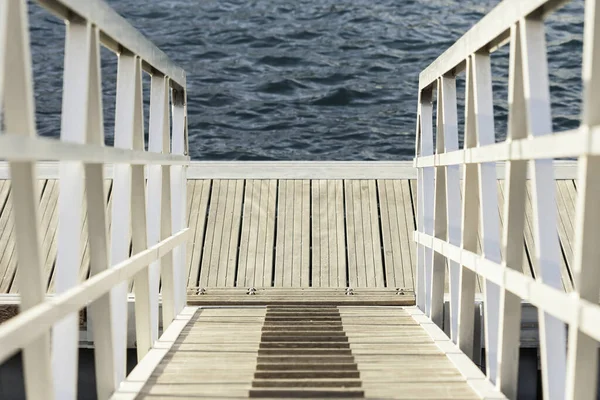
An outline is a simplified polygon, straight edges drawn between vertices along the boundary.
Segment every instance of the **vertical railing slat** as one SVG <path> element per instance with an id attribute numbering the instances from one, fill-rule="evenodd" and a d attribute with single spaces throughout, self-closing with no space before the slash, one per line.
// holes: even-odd
<path id="1" fill-rule="evenodd" d="M 462 229 L 461 248 L 473 252 L 477 252 L 477 235 L 479 219 L 479 171 L 476 164 L 465 164 L 463 170 L 463 176 L 462 223 Z M 474 329 L 475 293 L 476 277 L 474 272 L 461 265 L 460 274 L 460 283 L 458 321 L 458 343 L 461 350 L 472 359 L 477 356 L 474 352 Z M 473 60 L 470 56 L 467 61 L 465 104 L 465 121 L 464 148 L 474 148 L 477 144 L 477 133 L 476 128 Z"/>
<path id="2" fill-rule="evenodd" d="M 29 32 L 26 1 L 1 1 L 0 6 L 0 105 L 3 109 L 3 129 L 14 134 L 35 137 L 35 118 Z M 20 306 L 21 313 L 43 302 L 45 298 L 46 291 L 38 228 L 39 224 L 38 211 L 38 193 L 34 162 L 9 162 L 12 185 L 13 218 L 15 226 L 16 253 L 19 265 L 17 276 L 20 286 L 21 301 Z M 50 343 L 50 334 L 46 333 L 28 344 L 23 350 L 23 370 L 26 394 L 29 399 L 54 399 L 51 364 Z"/>
<path id="3" fill-rule="evenodd" d="M 430 296 L 429 300 L 430 306 L 430 317 L 433 322 L 442 328 L 443 320 L 444 288 L 445 284 L 446 262 L 446 258 L 441 254 L 437 252 L 433 252 Z M 445 241 L 447 237 L 446 172 L 446 167 L 434 167 L 435 173 L 434 200 L 433 221 L 434 219 L 434 236 Z M 435 150 L 436 154 L 443 154 L 445 149 L 444 138 L 443 111 L 444 106 L 442 84 L 441 79 L 437 80 L 437 106 L 436 137 Z"/>
<path id="4" fill-rule="evenodd" d="M 492 162 L 479 163 L 479 185 L 481 236 L 483 256 L 487 259 L 496 263 L 501 263 L 500 236 L 497 188 L 496 163 Z M 474 88 L 474 100 L 478 147 L 488 146 L 495 143 L 491 68 L 490 54 L 476 52 L 473 56 Z M 498 336 L 499 286 L 487 280 L 485 284 L 484 314 L 486 350 L 486 372 L 491 382 L 495 383 L 497 379 L 497 348 Z"/>
<path id="5" fill-rule="evenodd" d="M 532 161 L 532 199 L 534 223 L 534 234 L 536 246 L 535 259 L 541 276 L 535 277 L 545 284 L 563 290 L 560 269 L 560 246 L 558 240 L 556 217 L 555 185 L 552 159 L 540 159 Z M 524 81 L 524 91 L 529 135 L 533 137 L 552 133 L 552 126 L 544 25 L 543 21 L 532 17 L 521 21 L 521 29 Z M 565 394 L 565 367 L 566 359 L 565 348 L 566 332 L 564 323 L 542 311 L 539 316 L 543 392 L 546 399 L 562 399 Z"/>
<path id="6" fill-rule="evenodd" d="M 441 77 L 441 86 L 442 90 L 439 98 L 442 102 L 442 108 L 444 136 L 444 151 L 447 152 L 458 150 L 458 133 L 456 89 L 456 79 L 454 76 L 446 75 Z M 460 173 L 458 164 L 446 167 L 446 180 L 448 233 L 447 238 L 448 242 L 456 246 L 460 246 L 461 238 L 461 210 L 460 187 Z M 454 343 L 458 343 L 458 314 L 460 282 L 460 264 L 455 261 L 449 260 L 450 309 L 450 327 L 451 337 Z"/>
<path id="7" fill-rule="evenodd" d="M 171 166 L 171 203 L 172 231 L 177 232 L 187 227 L 188 222 L 186 218 L 187 191 L 186 176 L 187 166 Z M 187 146 L 188 141 L 187 128 L 187 117 L 186 94 L 183 89 L 172 89 L 172 146 L 171 153 L 181 155 L 187 155 L 188 151 Z M 186 259 L 186 246 L 182 245 L 175 248 L 172 255 L 173 259 L 173 264 L 175 291 L 175 314 L 179 313 L 183 309 L 186 304 L 186 289 L 187 281 L 185 261 Z"/>
<path id="8" fill-rule="evenodd" d="M 64 66 L 61 140 L 68 142 L 84 144 L 88 142 L 89 116 L 92 111 L 90 101 L 93 96 L 100 96 L 97 87 L 92 89 L 90 80 L 93 73 L 97 73 L 98 65 L 94 47 L 99 45 L 95 40 L 93 27 L 84 20 L 74 19 L 67 24 L 65 47 L 65 62 Z M 59 172 L 59 204 L 57 257 L 55 271 L 55 289 L 57 293 L 62 293 L 78 284 L 82 252 L 82 233 L 83 217 L 82 212 L 84 197 L 84 168 L 80 162 L 61 162 Z M 76 312 L 54 325 L 52 336 L 53 348 L 62 350 L 52 352 L 55 396 L 61 399 L 75 399 L 77 394 L 79 316 Z"/>
<path id="9" fill-rule="evenodd" d="M 527 161 L 510 161 L 506 162 L 505 179 L 504 225 L 502 235 L 502 244 L 505 256 L 504 267 L 518 271 L 522 271 L 522 262 L 524 250 L 524 231 L 527 165 Z M 497 384 L 501 391 L 510 399 L 516 399 L 518 386 L 519 356 L 521 317 L 521 301 L 519 297 L 505 290 L 503 285 L 500 292 L 500 308 L 498 312 L 500 328 L 498 346 L 498 379 Z M 509 74 L 509 109 L 507 141 L 517 140 L 527 138 L 527 130 L 523 86 L 523 75 L 521 51 L 521 41 L 519 31 L 519 24 L 515 24 L 511 29 L 510 61 Z"/>
<path id="10" fill-rule="evenodd" d="M 118 66 L 115 126 L 115 147 L 128 149 L 143 148 L 143 122 L 142 81 L 141 60 L 136 56 L 123 51 L 119 56 Z M 113 168 L 113 175 L 111 241 L 111 265 L 115 265 L 129 257 L 131 235 L 132 181 L 132 166 L 128 164 L 115 164 Z M 123 282 L 112 289 L 111 298 L 113 325 L 113 337 L 116 383 L 124 380 L 126 372 L 127 324 L 127 283 Z"/>
<path id="11" fill-rule="evenodd" d="M 430 167 L 428 168 L 421 168 L 419 172 L 419 204 L 418 206 L 422 232 L 432 237 L 433 233 L 434 189 L 434 168 Z M 433 137 L 432 120 L 433 116 L 432 95 L 431 89 L 429 91 L 421 93 L 420 125 L 420 156 L 427 156 L 433 154 Z M 423 246 L 419 255 L 423 263 L 421 267 L 423 272 L 425 306 L 425 310 L 426 315 L 431 316 L 431 291 L 433 252 L 431 248 Z"/>
<path id="12" fill-rule="evenodd" d="M 592 303 L 597 303 L 600 290 L 600 270 L 597 263 L 600 258 L 600 206 L 600 156 L 584 155 L 579 159 L 577 184 L 578 194 L 576 209 L 574 259 L 572 265 L 575 290 L 575 295 Z M 589 128 L 600 125 L 600 64 L 600 10 L 596 1 L 587 1 L 585 11 L 583 62 L 582 76 L 583 80 L 583 97 L 582 126 L 586 129 L 583 137 L 589 147 L 590 139 Z M 598 343 L 579 330 L 580 315 L 575 322 L 569 326 L 566 398 L 570 400 L 591 400 L 597 398 L 598 384 Z"/>

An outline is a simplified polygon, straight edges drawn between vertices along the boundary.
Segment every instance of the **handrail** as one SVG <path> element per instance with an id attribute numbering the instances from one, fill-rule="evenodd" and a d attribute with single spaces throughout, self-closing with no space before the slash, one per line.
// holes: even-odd
<path id="1" fill-rule="evenodd" d="M 542 384 L 544 399 L 596 399 L 598 382 L 598 343 L 600 339 L 600 270 L 597 265 L 600 255 L 600 76 L 600 9 L 596 0 L 586 0 L 583 63 L 583 110 L 580 127 L 566 132 L 552 132 L 552 126 L 544 25 L 545 17 L 566 1 L 558 0 L 504 0 L 420 74 L 415 165 L 418 171 L 417 244 L 417 306 L 440 327 L 443 321 L 444 287 L 448 264 L 450 288 L 450 337 L 465 354 L 475 358 L 474 338 L 475 284 L 477 275 L 485 279 L 484 296 L 486 371 L 488 379 L 509 398 L 517 397 L 521 301 L 527 301 L 539 308 Z M 556 158 L 576 157 L 578 169 L 574 259 L 569 261 L 573 275 L 574 292 L 566 293 L 563 288 L 553 165 Z M 505 141 L 497 143 L 495 138 L 490 52 L 510 43 L 508 135 Z M 521 273 L 524 248 L 523 240 L 528 172 L 531 177 L 531 196 L 535 253 L 530 255 L 538 272 L 535 279 Z M 464 148 L 458 148 L 456 76 L 466 73 Z M 504 205 L 501 221 L 498 209 L 498 162 L 504 162 Z M 434 149 L 433 106 L 438 108 Z"/>
<path id="2" fill-rule="evenodd" d="M 17 274 L 21 303 L 21 314 L 0 325 L 0 363 L 22 348 L 26 394 L 29 399 L 75 399 L 77 395 L 78 343 L 79 332 L 78 311 L 86 307 L 94 339 L 97 398 L 108 399 L 125 378 L 127 339 L 127 291 L 129 282 L 134 282 L 136 341 L 139 362 L 158 340 L 159 287 L 162 300 L 162 321 L 165 329 L 183 309 L 186 301 L 185 250 L 188 233 L 185 214 L 186 204 L 187 137 L 185 72 L 101 0 L 38 0 L 39 3 L 64 19 L 66 28 L 60 140 L 39 137 L 35 128 L 34 100 L 26 0 L 2 0 L 0 4 L 0 114 L 2 118 L 0 141 L 0 156 L 8 160 L 11 182 L 11 196 L 18 264 Z M 40 247 L 36 167 L 43 160 L 59 161 L 57 256 L 54 272 L 55 297 L 46 299 L 47 278 Z M 100 44 L 116 52 L 118 60 L 114 148 L 104 146 Z M 145 151 L 142 80 L 144 71 L 151 75 L 149 134 L 148 150 Z M 83 282 L 79 282 L 84 226 L 87 232 L 91 277 Z M 112 166 L 111 221 L 109 228 L 103 170 L 108 164 Z"/>
<path id="3" fill-rule="evenodd" d="M 65 20 L 73 19 L 77 16 L 98 27 L 102 44 L 115 52 L 127 51 L 140 57 L 149 68 L 147 72 L 151 73 L 150 67 L 167 76 L 181 88 L 186 88 L 186 75 L 184 70 L 172 62 L 167 55 L 139 32 L 121 16 L 102 0 L 37 0 L 38 3 L 59 17 Z"/>

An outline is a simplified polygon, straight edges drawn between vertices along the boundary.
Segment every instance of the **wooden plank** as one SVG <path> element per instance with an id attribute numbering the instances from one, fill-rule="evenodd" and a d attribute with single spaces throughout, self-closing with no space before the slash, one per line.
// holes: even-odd
<path id="1" fill-rule="evenodd" d="M 326 185 L 327 181 L 323 180 L 312 181 L 312 189 L 311 193 L 312 199 L 312 207 L 311 211 L 312 221 L 312 287 L 321 287 L 325 279 L 328 264 L 322 257 L 324 258 L 326 253 L 322 248 L 321 244 L 324 240 L 325 231 L 321 225 L 321 223 L 325 223 L 321 207 L 322 199 L 321 188 Z"/>
<path id="2" fill-rule="evenodd" d="M 498 184 L 499 186 L 499 198 L 500 220 L 500 225 L 502 230 L 504 224 L 504 205 L 505 197 L 504 199 L 505 189 L 505 180 L 499 180 Z M 523 251 L 522 271 L 526 276 L 533 277 L 532 273 L 532 269 L 531 265 L 527 256 L 527 252 Z M 503 257 L 504 257 L 504 247 L 501 248 Z M 523 239 L 523 246 L 525 246 L 525 239 Z"/>
<path id="3" fill-rule="evenodd" d="M 573 183 L 571 181 L 559 180 L 556 183 L 557 222 L 559 238 L 563 254 L 564 266 L 561 270 L 562 279 L 566 291 L 569 292 L 573 290 L 573 282 L 571 279 L 569 264 L 573 262 L 574 256 L 573 250 L 574 238 L 574 229 L 572 223 L 573 220 L 569 214 L 569 209 L 573 212 L 575 207 L 575 203 L 571 199 L 566 186 Z"/>
<path id="4" fill-rule="evenodd" d="M 384 282 L 383 275 L 383 265 L 381 257 L 381 240 L 379 234 L 375 181 L 345 181 L 346 189 L 347 231 L 349 260 L 350 280 L 350 286 L 357 287 L 374 287 L 383 286 Z M 354 272 L 356 279 L 352 279 Z"/>
<path id="5" fill-rule="evenodd" d="M 300 184 L 302 192 L 301 220 L 300 222 L 301 226 L 300 230 L 301 238 L 301 276 L 299 282 L 301 287 L 310 287 L 310 234 L 311 236 L 310 207 L 311 185 L 310 180 L 302 180 Z"/>
<path id="6" fill-rule="evenodd" d="M 344 221 L 342 187 L 342 181 L 333 181 L 319 180 L 313 182 L 312 198 L 313 210 L 312 238 L 313 244 L 313 254 L 312 287 L 346 287 L 346 264 L 344 234 Z"/>
<path id="7" fill-rule="evenodd" d="M 534 260 L 535 250 L 535 243 L 533 237 L 533 227 L 534 225 L 532 203 L 532 184 L 528 180 L 527 185 L 526 216 L 531 235 L 530 239 L 527 243 L 527 233 L 526 236 L 527 247 L 532 263 L 534 272 L 536 277 L 539 277 L 541 273 L 538 263 Z M 569 276 L 567 266 L 563 256 L 561 254 L 561 264 L 560 268 L 563 288 L 568 291 L 572 290 L 572 283 Z"/>
<path id="8" fill-rule="evenodd" d="M 273 180 L 248 180 L 246 186 L 242 227 L 242 234 L 240 244 L 240 255 L 239 260 L 237 286 L 248 287 L 271 287 L 271 275 L 272 263 L 274 219 L 275 209 L 275 193 L 277 182 Z"/>
<path id="9" fill-rule="evenodd" d="M 300 181 L 279 181 L 279 190 L 277 234 L 275 272 L 275 287 L 309 287 L 309 272 L 310 216 L 309 208 L 310 196 L 310 182 L 306 180 Z"/>
<path id="10" fill-rule="evenodd" d="M 266 309 L 262 308 L 250 309 L 220 308 L 199 310 L 183 330 L 168 353 L 158 364 L 137 398 L 176 397 L 231 398 L 247 398 L 256 367 L 260 339 Z"/>
<path id="11" fill-rule="evenodd" d="M 400 185 L 402 196 L 402 206 L 398 215 L 399 221 L 398 223 L 400 231 L 400 244 L 403 257 L 404 288 L 408 290 L 414 290 L 415 286 L 416 247 L 415 243 L 412 236 L 416 228 L 414 223 L 410 184 L 408 180 L 403 180 L 399 182 L 394 182 L 394 190 L 396 194 L 396 198 L 399 198 L 398 189 Z"/>
<path id="12" fill-rule="evenodd" d="M 17 262 L 17 258 L 15 237 L 13 215 L 13 200 L 11 190 L 8 196 L 8 202 L 5 207 L 3 215 L 8 211 L 6 224 L 2 232 L 2 236 L 0 239 L 0 249 L 2 249 L 2 257 L 0 260 L 0 271 L 5 271 L 4 276 L 0 285 L 0 293 L 16 293 L 10 289 L 16 284 L 16 280 L 15 274 L 18 267 Z M 39 217 L 42 218 L 44 214 L 48 212 L 48 206 L 51 196 L 52 188 L 48 188 L 48 192 L 46 192 L 47 182 L 43 180 L 38 180 L 38 192 L 41 196 Z"/>
<path id="13" fill-rule="evenodd" d="M 220 246 L 221 237 L 223 226 L 222 221 L 223 211 L 226 195 L 226 186 L 225 181 L 216 180 L 213 181 L 210 206 L 207 224 L 207 228 L 202 257 L 199 282 L 199 287 L 208 287 L 211 276 L 217 274 L 218 251 Z"/>
<path id="14" fill-rule="evenodd" d="M 273 269 L 275 253 L 275 221 L 277 209 L 278 184 L 276 180 L 270 180 L 268 183 L 268 198 L 267 227 L 265 239 L 263 276 L 262 277 L 263 286 L 274 286 L 274 271 Z"/>
<path id="15" fill-rule="evenodd" d="M 296 273 L 292 273 L 292 287 L 302 287 L 301 278 L 303 274 L 302 255 L 302 246 L 304 239 L 302 236 L 302 216 L 303 206 L 302 185 L 302 181 L 294 180 L 294 196 L 295 200 L 293 203 L 293 242 L 292 271 Z M 298 238 L 300 242 L 300 246 L 298 246 Z M 309 240 L 308 236 L 305 240 Z"/>
<path id="16" fill-rule="evenodd" d="M 360 189 L 358 181 L 349 180 L 345 181 L 346 195 L 347 225 L 347 236 L 349 260 L 349 281 L 350 287 L 366 287 L 366 270 L 363 266 L 365 265 L 365 259 L 364 244 L 362 224 L 362 208 L 360 202 Z"/>
<path id="17" fill-rule="evenodd" d="M 257 236 L 256 266 L 253 284 L 254 287 L 267 287 L 271 286 L 271 281 L 273 258 L 273 250 L 274 246 L 273 239 L 275 208 L 275 199 L 277 182 L 274 180 L 260 180 L 260 187 L 259 220 Z"/>
<path id="18" fill-rule="evenodd" d="M 236 286 L 245 286 L 252 287 L 254 282 L 256 257 L 257 239 L 259 212 L 258 212 L 260 201 L 260 181 L 247 180 L 245 193 L 240 245 L 239 266 Z"/>
<path id="19" fill-rule="evenodd" d="M 186 185 L 186 191 L 187 195 L 186 202 L 186 219 L 188 226 L 191 231 L 190 238 L 186 246 L 186 259 L 185 263 L 186 267 L 186 289 L 192 287 L 196 287 L 198 283 L 198 276 L 195 279 L 190 276 L 192 268 L 192 257 L 194 248 L 196 244 L 197 225 L 199 210 L 199 197 L 195 198 L 195 189 L 198 181 L 194 180 L 187 180 Z M 197 270 L 199 274 L 200 267 L 198 264 Z M 198 200 L 196 204 L 194 204 L 194 199 Z M 203 246 L 201 242 L 199 246 Z"/>
<path id="20" fill-rule="evenodd" d="M 237 261 L 238 248 L 242 213 L 242 208 L 245 182 L 242 180 L 231 181 L 230 187 L 230 191 L 234 191 L 229 195 L 233 197 L 233 209 L 231 215 L 231 222 L 229 230 L 228 239 L 229 244 L 228 249 L 228 255 L 226 259 L 226 277 L 221 281 L 224 286 L 235 286 L 236 279 Z"/>
<path id="21" fill-rule="evenodd" d="M 186 263 L 187 267 L 186 276 L 188 276 L 187 287 L 195 287 L 199 285 L 200 266 L 204 242 L 205 242 L 205 228 L 207 217 L 207 211 L 211 187 L 211 180 L 198 180 L 192 181 L 194 185 L 193 194 L 188 196 L 191 202 L 189 206 L 189 227 L 193 230 L 192 239 L 188 244 L 186 255 L 188 259 Z M 188 185 L 188 193 L 191 191 Z"/>
<path id="22" fill-rule="evenodd" d="M 343 326 L 359 369 L 363 387 L 365 391 L 365 398 L 388 398 L 473 399 L 478 398 L 449 358 L 439 350 L 425 330 L 419 325 L 402 309 L 385 310 L 360 307 L 339 307 Z"/>
<path id="23" fill-rule="evenodd" d="M 378 180 L 378 186 L 381 214 L 382 239 L 384 250 L 384 257 L 386 269 L 386 278 L 388 287 L 405 287 L 405 283 L 403 267 L 403 255 L 401 249 L 400 234 L 401 228 L 405 233 L 405 227 L 400 228 L 399 223 L 400 222 L 399 215 L 404 213 L 403 206 L 395 197 L 394 181 L 388 180 Z M 402 201 L 402 196 L 399 200 Z"/>
<path id="24" fill-rule="evenodd" d="M 210 213 L 215 213 L 214 226 L 214 232 L 210 254 L 210 259 L 203 256 L 202 270 L 207 266 L 208 272 L 205 281 L 201 270 L 200 287 L 218 287 L 233 286 L 235 282 L 235 274 L 239 227 L 241 217 L 244 181 L 238 180 L 230 180 L 228 181 L 214 181 Z M 217 191 L 214 186 L 218 186 Z"/>
<path id="25" fill-rule="evenodd" d="M 0 255 L 1 253 L 0 262 L 0 285 L 3 280 L 6 272 L 7 263 L 2 261 L 2 258 L 6 256 L 5 251 L 10 233 L 12 230 L 12 219 L 11 215 L 12 211 L 12 203 L 9 198 L 11 185 L 9 180 L 2 180 L 0 183 L 0 203 L 2 212 L 0 215 Z M 5 292 L 0 292 L 1 293 L 7 293 Z"/>

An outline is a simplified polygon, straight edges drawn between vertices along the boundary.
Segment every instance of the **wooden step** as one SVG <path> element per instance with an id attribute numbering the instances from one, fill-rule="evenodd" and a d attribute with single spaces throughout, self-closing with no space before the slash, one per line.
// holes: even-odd
<path id="1" fill-rule="evenodd" d="M 318 399 L 325 398 L 364 398 L 364 391 L 359 389 L 339 389 L 335 388 L 321 389 L 250 389 L 250 398 L 314 398 Z"/>
<path id="2" fill-rule="evenodd" d="M 356 379 L 293 379 L 278 379 L 274 380 L 264 379 L 257 379 L 259 380 L 254 380 L 252 386 L 255 388 L 327 388 L 361 388 L 361 381 Z"/>
<path id="3" fill-rule="evenodd" d="M 308 356 L 300 355 L 298 356 L 290 355 L 288 356 L 260 356 L 256 359 L 258 364 L 265 363 L 317 363 L 321 362 L 326 363 L 354 363 L 356 359 L 352 356 L 332 356 L 328 355 L 316 356 Z"/>
<path id="4" fill-rule="evenodd" d="M 306 355 L 315 356 L 350 356 L 353 354 L 349 348 L 287 348 L 259 348 L 258 352 L 258 356 L 269 356 L 273 355 L 280 356 L 286 355 L 293 356 L 308 356 Z"/>
<path id="5" fill-rule="evenodd" d="M 291 349 L 350 349 L 349 343 L 345 342 L 314 342 L 310 341 L 300 342 L 283 342 L 261 342 L 259 348 L 260 349 L 280 349 L 284 348 Z"/>
<path id="6" fill-rule="evenodd" d="M 359 389 L 341 389 L 337 388 L 319 389 L 265 389 L 250 389 L 250 398 L 313 398 L 317 399 L 328 398 L 364 398 L 364 391 Z"/>
<path id="7" fill-rule="evenodd" d="M 361 377 L 359 371 L 343 371 L 345 370 L 337 371 L 333 370 L 327 371 L 321 371 L 318 370 L 314 371 L 256 371 L 254 377 L 256 379 L 332 379 L 342 378 L 349 379 L 347 378 L 357 379 Z"/>
<path id="8" fill-rule="evenodd" d="M 328 362 L 316 363 L 289 363 L 261 363 L 257 364 L 256 369 L 258 371 L 331 371 L 358 371 L 356 363 L 332 363 Z"/>
<path id="9" fill-rule="evenodd" d="M 312 335 L 269 335 L 263 334 L 261 338 L 262 342 L 323 342 L 348 342 L 348 338 L 344 335 L 345 336 L 327 335 L 318 335 L 320 336 Z"/>
<path id="10" fill-rule="evenodd" d="M 262 332 L 277 332 L 281 331 L 283 332 L 290 331 L 288 332 L 296 331 L 303 332 L 316 331 L 339 332 L 343 332 L 343 327 L 340 323 L 336 325 L 309 325 L 311 326 L 297 325 L 292 326 L 286 325 L 273 325 L 263 326 Z"/>

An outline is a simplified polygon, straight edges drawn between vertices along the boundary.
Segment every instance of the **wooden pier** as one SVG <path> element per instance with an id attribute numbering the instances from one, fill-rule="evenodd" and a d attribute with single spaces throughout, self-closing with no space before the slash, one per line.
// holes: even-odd
<path id="1" fill-rule="evenodd" d="M 192 236 L 187 245 L 186 271 L 189 302 L 196 305 L 237 304 L 267 304 L 287 298 L 292 301 L 329 298 L 333 301 L 376 302 L 380 304 L 413 305 L 414 300 L 416 253 L 412 234 L 416 225 L 416 181 L 410 163 L 351 163 L 343 168 L 343 162 L 327 171 L 333 163 L 272 163 L 259 163 L 256 169 L 252 163 L 205 163 L 191 164 L 187 185 L 187 217 Z M 573 228 L 576 196 L 575 171 L 571 162 L 556 166 L 557 207 L 564 290 L 570 291 L 573 287 L 569 262 L 573 257 Z M 39 174 L 49 179 L 39 180 L 42 245 L 48 293 L 54 293 L 54 269 L 57 251 L 58 197 L 57 166 L 46 165 Z M 0 180 L 0 294 L 18 294 L 13 224 L 10 180 Z M 530 188 L 527 199 L 522 272 L 534 278 L 538 273 L 532 260 L 535 249 Z M 80 281 L 89 277 L 89 248 L 85 234 L 81 254 Z M 498 212 L 501 217 L 504 200 L 504 180 L 498 182 Z M 111 180 L 105 180 L 105 187 L 109 214 L 111 210 Z M 477 292 L 482 292 L 483 281 L 478 279 Z M 377 174 L 391 179 L 376 179 Z M 354 175 L 363 179 L 347 179 Z M 84 216 L 84 229 L 88 219 Z M 482 248 L 478 239 L 478 252 Z"/>

